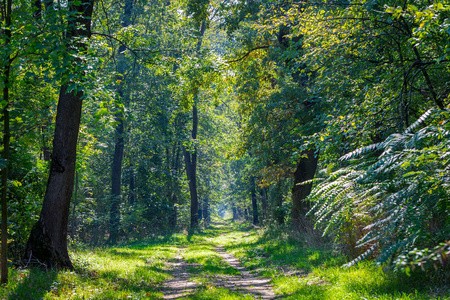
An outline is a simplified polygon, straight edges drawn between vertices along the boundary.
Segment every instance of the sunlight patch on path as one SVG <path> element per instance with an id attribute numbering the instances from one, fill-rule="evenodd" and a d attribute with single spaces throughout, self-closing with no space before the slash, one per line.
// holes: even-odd
<path id="1" fill-rule="evenodd" d="M 182 252 L 184 252 L 184 249 L 180 249 L 173 261 L 169 262 L 167 265 L 171 270 L 172 279 L 165 281 L 163 287 L 162 291 L 164 295 L 162 299 L 179 299 L 187 296 L 194 293 L 195 290 L 198 285 L 198 283 L 190 281 L 189 280 L 191 276 L 189 272 L 189 267 L 193 265 L 185 262 L 182 257 Z"/>
<path id="2" fill-rule="evenodd" d="M 270 279 L 266 278 L 256 277 L 243 267 L 235 256 L 225 251 L 222 245 L 216 247 L 216 250 L 229 265 L 239 271 L 241 275 L 232 276 L 228 276 L 220 277 L 220 281 L 216 278 L 215 282 L 219 287 L 223 287 L 232 290 L 242 293 L 246 294 L 250 294 L 254 296 L 258 299 L 275 299 L 275 293 L 273 292 L 273 288 L 270 284 Z"/>

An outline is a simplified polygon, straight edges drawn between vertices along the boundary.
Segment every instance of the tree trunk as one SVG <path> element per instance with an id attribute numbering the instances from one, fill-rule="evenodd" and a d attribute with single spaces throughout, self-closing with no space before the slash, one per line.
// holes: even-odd
<path id="1" fill-rule="evenodd" d="M 253 223 L 254 225 L 258 225 L 259 221 L 258 220 L 258 210 L 257 206 L 256 187 L 255 180 L 254 176 L 252 176 L 250 177 L 251 189 L 251 193 L 252 207 L 253 219 Z"/>
<path id="2" fill-rule="evenodd" d="M 119 235 L 120 219 L 121 189 L 122 164 L 123 160 L 124 147 L 125 143 L 124 138 L 124 115 L 122 111 L 116 115 L 116 120 L 118 123 L 116 129 L 116 140 L 113 160 L 111 168 L 111 204 L 109 228 L 109 242 L 115 244 Z M 123 75 L 126 69 L 124 52 L 126 49 L 124 45 L 120 45 L 118 53 L 118 62 L 117 69 L 119 74 L 117 77 L 118 86 L 117 91 L 121 102 L 124 98 L 124 80 Z M 128 27 L 131 23 L 131 14 L 133 6 L 133 0 L 125 0 L 124 9 L 122 16 L 122 27 Z"/>
<path id="3" fill-rule="evenodd" d="M 11 16 L 12 0 L 8 0 L 6 3 L 5 27 L 4 31 L 5 35 L 5 43 L 4 47 L 8 49 L 9 53 L 6 58 L 6 62 L 3 73 L 3 101 L 5 106 L 3 110 L 3 120 L 4 124 L 3 139 L 3 155 L 2 155 L 4 166 L 2 167 L 1 200 L 1 277 L 0 282 L 5 285 L 8 281 L 8 263 L 7 259 L 8 219 L 7 201 L 8 183 L 9 160 L 10 158 L 10 127 L 9 106 L 10 102 L 9 95 L 10 75 L 12 60 L 10 45 L 11 37 L 12 36 L 10 27 L 11 25 Z"/>
<path id="4" fill-rule="evenodd" d="M 292 220 L 294 228 L 301 231 L 312 230 L 312 225 L 306 216 L 306 213 L 310 210 L 309 204 L 305 200 L 311 191 L 312 183 L 304 184 L 299 184 L 305 181 L 313 179 L 315 174 L 318 162 L 318 156 L 315 155 L 315 148 L 310 150 L 305 150 L 302 154 L 307 156 L 300 158 L 294 176 L 294 186 L 292 189 L 292 198 L 293 202 L 292 209 Z"/>
<path id="5" fill-rule="evenodd" d="M 262 213 L 263 219 L 267 218 L 267 195 L 266 188 L 262 188 L 260 189 L 261 201 Z"/>
<path id="6" fill-rule="evenodd" d="M 198 210 L 198 220 L 200 221 L 202 220 L 204 216 L 203 215 L 203 201 L 199 201 Z"/>
<path id="7" fill-rule="evenodd" d="M 25 259 L 34 258 L 52 268 L 61 269 L 66 268 L 73 269 L 67 250 L 67 239 L 68 221 L 70 206 L 74 184 L 74 177 L 76 157 L 76 150 L 81 114 L 82 102 L 84 93 L 80 91 L 67 90 L 70 83 L 66 83 L 61 86 L 58 103 L 52 154 L 50 166 L 50 171 L 42 208 L 38 222 L 34 225 L 27 243 L 25 254 Z M 82 0 L 76 5 L 70 2 L 70 10 L 78 12 L 77 17 L 68 19 L 69 27 L 67 34 L 69 43 L 78 38 L 90 36 L 90 24 L 93 8 L 94 0 Z M 77 41 L 77 46 L 80 51 L 86 51 L 86 45 Z"/>
<path id="8" fill-rule="evenodd" d="M 121 180 L 122 166 L 124 147 L 124 126 L 123 119 L 119 115 L 118 120 L 118 125 L 116 129 L 116 136 L 117 138 L 115 146 L 113 161 L 111 171 L 111 208 L 110 213 L 109 234 L 110 232 L 109 241 L 111 243 L 116 243 L 118 238 L 120 221 L 120 214 L 121 192 Z"/>
<path id="9" fill-rule="evenodd" d="M 238 218 L 236 206 L 233 204 L 232 207 L 232 221 L 235 222 Z"/>
<path id="10" fill-rule="evenodd" d="M 211 220 L 210 218 L 209 203 L 209 199 L 207 198 L 205 198 L 203 202 L 203 209 L 204 221 L 207 226 L 209 224 Z"/>
<path id="11" fill-rule="evenodd" d="M 73 204 L 72 209 L 72 220 L 71 233 L 71 237 L 73 240 L 75 235 L 76 221 L 76 207 L 78 203 L 78 194 L 79 180 L 78 173 L 79 172 L 75 171 L 75 188 Z"/>
<path id="12" fill-rule="evenodd" d="M 173 153 L 174 158 L 171 170 L 172 172 L 171 182 L 172 184 L 172 188 L 170 196 L 170 205 L 172 209 L 171 214 L 169 218 L 169 223 L 174 230 L 177 225 L 177 218 L 178 216 L 177 207 L 179 188 L 178 179 L 180 163 L 180 147 L 177 141 L 174 146 Z"/>
<path id="13" fill-rule="evenodd" d="M 196 178 L 197 154 L 194 149 L 193 153 L 185 148 L 184 155 L 185 157 L 186 173 L 188 181 L 190 194 L 191 203 L 190 212 L 190 227 L 192 231 L 198 228 L 198 202 L 197 187 Z M 195 125 L 192 131 L 192 139 L 195 140 L 197 133 L 197 126 Z M 197 110 L 194 106 L 194 123 L 196 124 L 198 122 L 197 117 Z"/>
<path id="14" fill-rule="evenodd" d="M 186 171 L 187 178 L 189 182 L 189 186 L 191 202 L 190 217 L 190 224 L 191 230 L 195 230 L 198 226 L 198 210 L 199 208 L 197 190 L 196 176 L 197 158 L 197 150 L 195 144 L 192 152 L 185 148 L 184 155 L 185 155 Z M 191 137 L 193 142 L 197 139 L 198 121 L 198 111 L 197 107 L 198 97 L 198 88 L 194 92 L 194 102 L 192 111 L 193 113 L 193 125 Z M 199 38 L 197 43 L 196 52 L 197 57 L 199 56 L 202 44 L 203 38 L 206 28 L 206 19 L 201 24 Z"/>
<path id="15" fill-rule="evenodd" d="M 281 181 L 277 182 L 274 188 L 271 193 L 271 197 L 273 205 L 273 214 L 274 218 L 279 225 L 280 225 L 284 224 L 285 214 L 285 213 L 282 206 L 283 200 L 283 196 L 281 188 Z"/>

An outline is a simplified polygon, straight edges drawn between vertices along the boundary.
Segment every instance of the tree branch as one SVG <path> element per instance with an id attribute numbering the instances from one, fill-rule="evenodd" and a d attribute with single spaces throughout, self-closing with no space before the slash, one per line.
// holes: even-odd
<path id="1" fill-rule="evenodd" d="M 250 53 L 256 50 L 262 49 L 266 49 L 270 47 L 269 45 L 264 45 L 266 46 L 259 46 L 254 48 L 250 50 L 244 55 L 238 59 L 229 61 L 225 61 L 228 63 L 231 63 L 238 62 L 242 60 L 247 57 Z"/>

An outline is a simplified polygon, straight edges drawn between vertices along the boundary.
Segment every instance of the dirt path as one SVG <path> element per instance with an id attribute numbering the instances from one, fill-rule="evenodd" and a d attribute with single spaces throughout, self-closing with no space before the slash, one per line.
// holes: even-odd
<path id="1" fill-rule="evenodd" d="M 224 250 L 223 246 L 217 246 L 215 249 L 229 265 L 239 271 L 240 275 L 230 276 L 214 276 L 213 278 L 209 277 L 213 285 L 231 290 L 240 293 L 253 295 L 255 299 L 275 299 L 275 295 L 272 287 L 270 284 L 270 279 L 258 277 L 252 274 L 241 265 L 236 257 Z M 181 248 L 174 260 L 167 265 L 171 268 L 173 279 L 167 280 L 164 284 L 162 291 L 164 295 L 163 299 L 180 299 L 192 294 L 195 293 L 198 283 L 190 281 L 191 274 L 189 272 L 189 267 L 195 265 L 186 263 L 182 258 L 184 249 Z"/>
<path id="2" fill-rule="evenodd" d="M 215 281 L 216 285 L 238 292 L 246 294 L 251 294 L 257 299 L 275 299 L 275 294 L 271 285 L 270 284 L 270 278 L 263 278 L 255 276 L 252 274 L 242 266 L 236 257 L 235 258 L 232 254 L 225 252 L 222 245 L 216 247 L 216 250 L 228 264 L 240 272 L 240 275 L 224 277 L 222 277 L 220 281 Z"/>
<path id="3" fill-rule="evenodd" d="M 184 251 L 184 249 L 180 249 L 177 254 L 174 260 L 168 263 L 168 267 L 170 267 L 173 278 L 164 282 L 164 285 L 162 291 L 164 295 L 163 299 L 178 299 L 189 295 L 193 293 L 198 284 L 195 282 L 189 281 L 190 278 L 189 267 L 193 265 L 185 262 L 182 258 L 182 254 Z"/>

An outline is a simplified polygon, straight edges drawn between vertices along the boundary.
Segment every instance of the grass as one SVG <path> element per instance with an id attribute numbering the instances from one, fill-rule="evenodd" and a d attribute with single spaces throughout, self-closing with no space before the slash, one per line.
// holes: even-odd
<path id="1" fill-rule="evenodd" d="M 190 270 L 190 274 L 198 274 L 203 276 L 222 275 L 238 275 L 239 273 L 237 270 L 228 265 L 218 253 L 214 249 L 214 245 L 200 244 L 194 244 L 189 246 L 188 246 L 183 255 L 183 259 L 187 262 L 194 265 Z"/>
<path id="2" fill-rule="evenodd" d="M 64 271 L 60 272 L 52 271 L 47 272 L 40 269 L 18 270 L 10 270 L 10 283 L 0 291 L 0 299 L 140 299 L 158 299 L 163 296 L 158 290 L 158 286 L 164 281 L 171 277 L 170 272 L 165 266 L 167 261 L 173 257 L 178 249 L 177 245 L 172 245 L 166 241 L 162 243 L 151 243 L 121 247 L 77 250 L 72 253 L 72 259 L 76 268 L 76 272 Z"/>
<path id="3" fill-rule="evenodd" d="M 274 289 L 279 299 L 315 299 L 319 300 L 348 299 L 398 299 L 402 300 L 441 299 L 450 299 L 449 282 L 449 273 L 439 272 L 431 276 L 422 272 L 415 272 L 409 277 L 402 273 L 385 272 L 380 268 L 369 262 L 350 268 L 339 267 L 346 261 L 345 257 L 330 250 L 326 245 L 311 247 L 293 238 L 283 230 L 262 231 L 243 224 L 216 224 L 195 235 L 178 234 L 161 237 L 155 237 L 148 241 L 141 241 L 118 247 L 87 249 L 73 249 L 71 256 L 77 271 L 47 272 L 40 269 L 11 269 L 9 285 L 0 287 L 0 299 L 160 299 L 163 295 L 159 288 L 165 280 L 172 278 L 167 263 L 179 253 L 190 266 L 191 279 L 200 283 L 195 293 L 185 298 L 193 300 L 208 299 L 241 300 L 254 299 L 249 295 L 242 294 L 220 287 L 220 278 L 237 275 L 239 271 L 229 266 L 215 250 L 216 245 L 223 245 L 227 251 L 235 255 L 245 267 L 262 276 L 271 278 Z"/>
<path id="4" fill-rule="evenodd" d="M 416 272 L 409 277 L 402 273 L 385 272 L 369 261 L 350 268 L 341 268 L 346 261 L 345 256 L 335 253 L 325 245 L 313 247 L 307 246 L 296 239 L 291 238 L 285 230 L 259 231 L 242 228 L 218 237 L 213 241 L 226 245 L 225 249 L 235 255 L 248 268 L 253 270 L 262 276 L 271 277 L 274 289 L 280 299 L 315 299 L 320 300 L 331 299 L 402 299 L 406 300 L 415 299 L 450 299 L 450 291 L 449 274 L 443 271 L 431 275 L 421 271 Z"/>
<path id="5" fill-rule="evenodd" d="M 204 286 L 199 289 L 197 293 L 186 298 L 192 300 L 218 300 L 216 299 L 225 300 L 253 300 L 254 298 L 249 295 L 244 295 L 233 292 L 223 288 L 217 288 L 213 286 Z"/>

